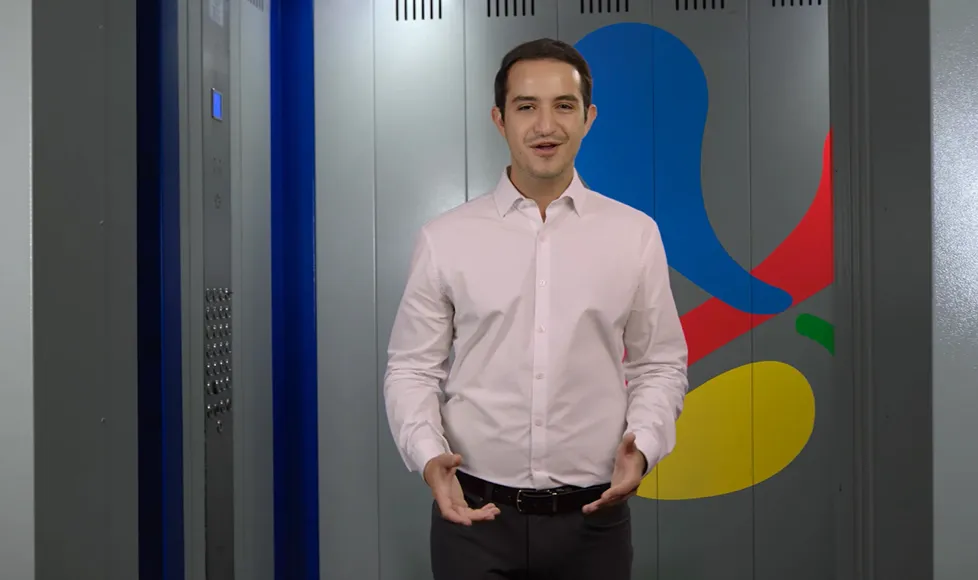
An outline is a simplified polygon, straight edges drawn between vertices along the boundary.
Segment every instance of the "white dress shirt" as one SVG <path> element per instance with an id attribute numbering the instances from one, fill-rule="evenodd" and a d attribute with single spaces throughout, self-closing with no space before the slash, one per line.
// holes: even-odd
<path id="1" fill-rule="evenodd" d="M 462 454 L 462 471 L 495 483 L 520 488 L 546 489 L 566 485 L 587 486 L 610 482 L 618 445 L 626 432 L 633 432 L 650 469 L 674 449 L 677 420 L 687 391 L 687 347 L 671 290 L 665 253 L 657 225 L 645 214 L 586 188 L 577 175 L 567 190 L 547 208 L 544 222 L 535 202 L 521 196 L 504 172 L 495 190 L 447 212 L 425 224 L 417 238 L 404 294 L 391 333 L 383 395 L 394 440 L 408 468 L 421 472 L 429 459 L 446 452 Z"/>

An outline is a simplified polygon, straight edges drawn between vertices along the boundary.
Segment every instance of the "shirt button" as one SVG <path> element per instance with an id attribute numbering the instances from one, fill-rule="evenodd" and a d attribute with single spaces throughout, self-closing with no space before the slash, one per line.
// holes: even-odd
<path id="1" fill-rule="evenodd" d="M 546 286 L 547 283 L 546 280 L 541 280 L 540 279 L 539 284 L 541 287 Z"/>
<path id="2" fill-rule="evenodd" d="M 534 425 L 538 427 L 540 427 L 543 425 L 543 421 L 541 419 L 537 419 L 534 421 Z"/>
<path id="3" fill-rule="evenodd" d="M 545 327 L 541 325 L 541 326 L 538 327 L 538 332 L 540 333 L 544 333 L 545 331 Z"/>
<path id="4" fill-rule="evenodd" d="M 542 379 L 544 378 L 544 374 L 543 373 L 539 373 L 537 374 L 536 375 L 536 379 Z"/>

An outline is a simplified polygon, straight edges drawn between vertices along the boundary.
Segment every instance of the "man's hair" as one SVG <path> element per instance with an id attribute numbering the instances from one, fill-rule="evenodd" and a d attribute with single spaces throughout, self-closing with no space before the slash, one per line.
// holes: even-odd
<path id="1" fill-rule="evenodd" d="M 572 46 L 564 42 L 548 38 L 542 38 L 521 44 L 509 51 L 503 58 L 495 79 L 494 87 L 495 93 L 495 104 L 503 115 L 504 114 L 508 89 L 508 78 L 510 69 L 518 62 L 528 60 L 557 60 L 574 66 L 581 78 L 580 88 L 582 94 L 585 116 L 591 104 L 592 92 L 592 78 L 589 66 L 583 56 Z"/>

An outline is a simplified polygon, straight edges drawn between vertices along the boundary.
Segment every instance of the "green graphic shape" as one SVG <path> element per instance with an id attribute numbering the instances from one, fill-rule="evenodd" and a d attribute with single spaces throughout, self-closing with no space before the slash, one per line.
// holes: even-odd
<path id="1" fill-rule="evenodd" d="M 834 335 L 834 325 L 823 319 L 814 315 L 808 314 L 800 314 L 796 320 L 796 330 L 799 334 L 816 342 L 825 348 L 829 353 L 834 355 L 835 346 Z"/>

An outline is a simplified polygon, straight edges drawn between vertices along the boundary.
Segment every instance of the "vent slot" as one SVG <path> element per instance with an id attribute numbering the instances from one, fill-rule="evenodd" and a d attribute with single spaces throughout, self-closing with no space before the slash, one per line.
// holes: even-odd
<path id="1" fill-rule="evenodd" d="M 618 13 L 629 12 L 629 0 L 581 0 L 580 5 L 580 12 L 583 14 Z"/>
<path id="2" fill-rule="evenodd" d="M 823 5 L 823 1 L 827 4 L 827 0 L 772 0 L 772 7 L 819 6 Z"/>
<path id="3" fill-rule="evenodd" d="M 535 0 L 487 0 L 487 16 L 491 18 L 498 17 L 535 16 Z"/>
<path id="4" fill-rule="evenodd" d="M 676 0 L 675 5 L 676 11 L 705 10 L 725 10 L 725 0 Z"/>
<path id="5" fill-rule="evenodd" d="M 265 9 L 265 0 L 247 0 L 247 1 L 258 9 L 262 11 L 266 10 Z"/>
<path id="6" fill-rule="evenodd" d="M 442 19 L 442 0 L 395 0 L 395 20 L 399 21 L 418 20 L 429 20 Z"/>

